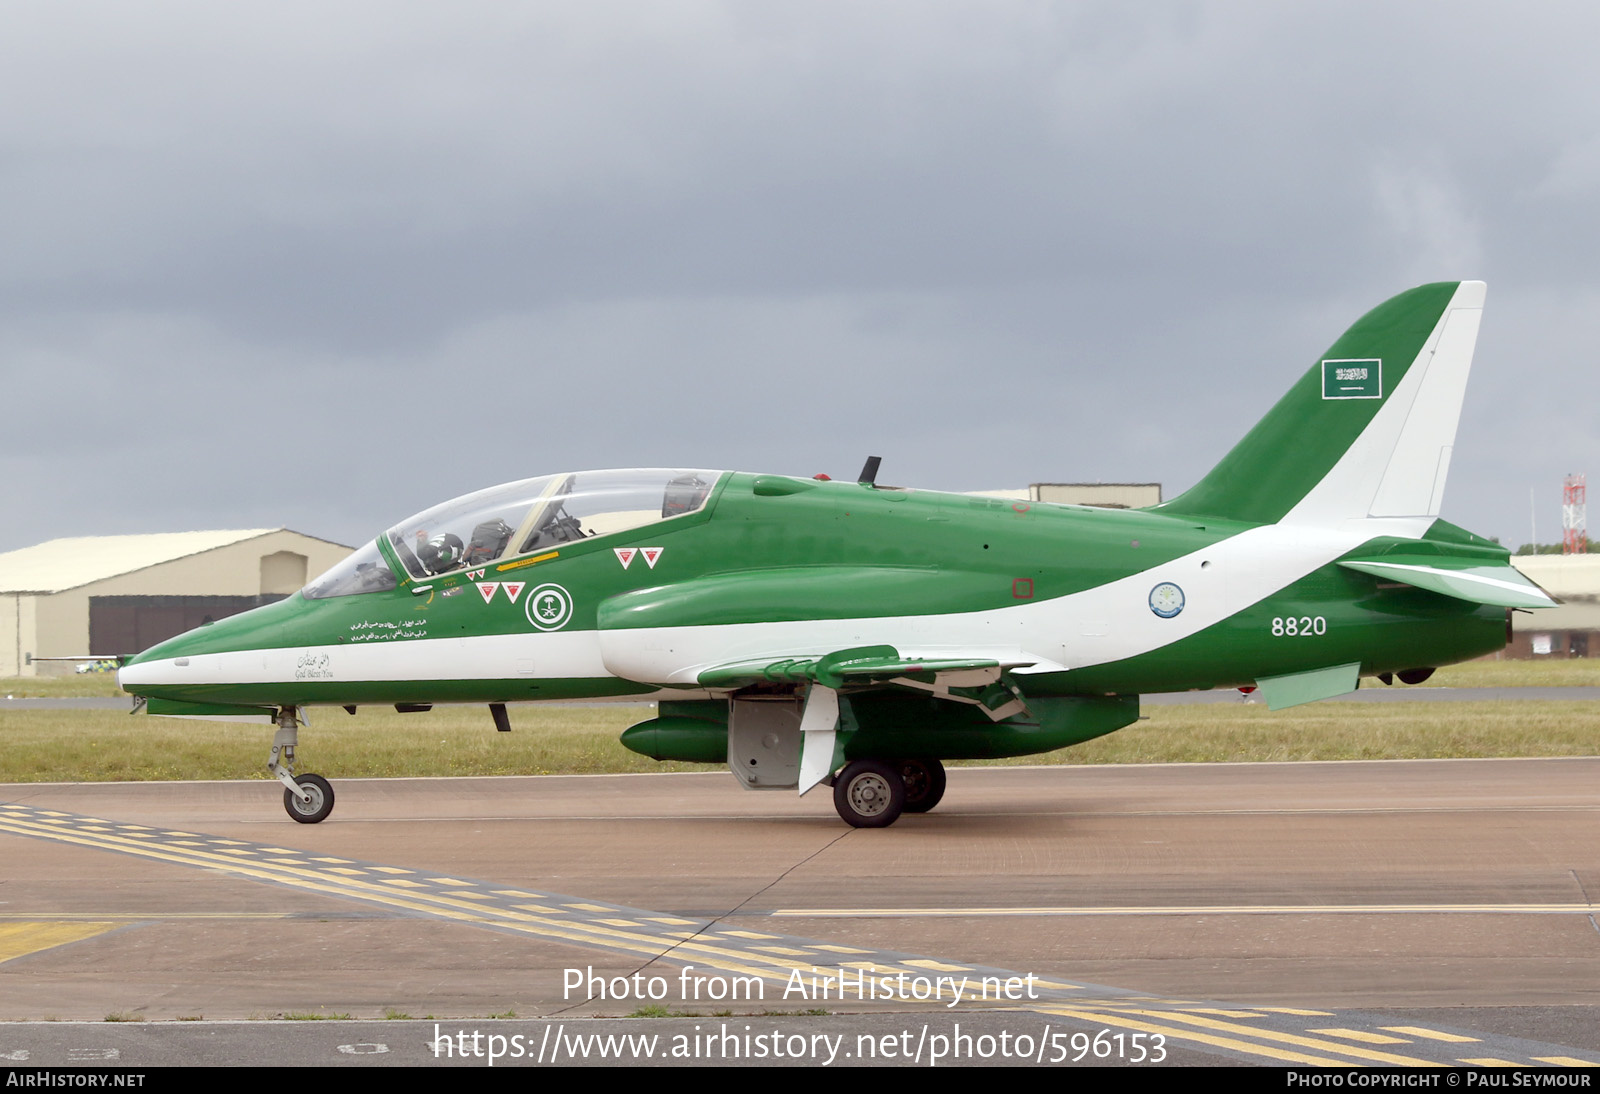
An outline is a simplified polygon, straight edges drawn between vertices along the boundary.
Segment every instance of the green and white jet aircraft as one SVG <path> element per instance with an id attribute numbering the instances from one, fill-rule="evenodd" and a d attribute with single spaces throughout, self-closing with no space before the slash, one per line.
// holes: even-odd
<path id="1" fill-rule="evenodd" d="M 439 703 L 488 704 L 498 729 L 509 729 L 506 704 L 558 700 L 657 701 L 657 716 L 623 732 L 626 747 L 657 759 L 725 763 L 747 789 L 809 789 L 831 783 L 838 814 L 851 825 L 877 828 L 936 805 L 946 785 L 942 760 L 1041 754 L 1109 733 L 1138 719 L 1140 693 L 1256 686 L 1273 709 L 1352 692 L 1362 675 L 1418 683 L 1436 666 L 1498 651 L 1508 640 L 1510 609 L 1551 606 L 1551 598 L 1511 567 L 1506 549 L 1437 518 L 1486 290 L 1481 281 L 1424 284 L 1383 303 L 1356 322 L 1212 471 L 1180 497 L 1145 510 L 1110 510 L 878 487 L 874 458 L 858 483 L 688 469 L 598 471 L 536 477 L 463 496 L 401 522 L 287 600 L 197 628 L 128 659 L 119 681 L 155 714 L 261 719 L 277 727 L 268 767 L 284 784 L 288 815 L 311 824 L 329 815 L 335 794 L 323 777 L 293 772 L 297 732 L 309 705 L 393 704 L 404 712 Z"/>

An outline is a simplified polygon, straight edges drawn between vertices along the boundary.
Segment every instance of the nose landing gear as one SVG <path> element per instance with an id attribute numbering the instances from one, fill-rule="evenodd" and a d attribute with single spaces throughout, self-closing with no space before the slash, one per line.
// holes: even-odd
<path id="1" fill-rule="evenodd" d="M 319 775 L 309 773 L 296 776 L 293 770 L 300 714 L 296 707 L 286 707 L 279 710 L 276 730 L 267 768 L 285 786 L 284 807 L 290 817 L 300 823 L 319 823 L 331 813 L 335 800 L 334 790 L 327 780 Z"/>

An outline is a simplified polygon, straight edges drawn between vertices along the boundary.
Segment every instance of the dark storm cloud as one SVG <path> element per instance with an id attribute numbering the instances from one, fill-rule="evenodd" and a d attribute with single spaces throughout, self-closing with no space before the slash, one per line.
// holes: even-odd
<path id="1" fill-rule="evenodd" d="M 1446 513 L 1491 535 L 1522 536 L 1530 485 L 1548 495 L 1596 449 L 1592 340 L 1600 120 L 1586 53 L 1600 17 L 1577 5 L 825 4 L 85 6 L 14 9 L 0 47 L 0 358 L 12 420 L 0 448 L 14 500 L 2 547 L 73 533 L 283 524 L 348 542 L 453 492 L 564 467 L 673 463 L 852 473 L 868 450 L 884 452 L 886 479 L 950 488 L 1004 487 L 1041 479 L 1161 479 L 1172 493 L 1195 480 L 1352 319 L 1389 294 L 1424 280 L 1484 276 L 1492 290 Z"/>

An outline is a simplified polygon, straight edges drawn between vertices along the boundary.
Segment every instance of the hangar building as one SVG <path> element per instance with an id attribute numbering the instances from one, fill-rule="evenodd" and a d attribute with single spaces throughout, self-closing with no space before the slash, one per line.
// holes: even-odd
<path id="1" fill-rule="evenodd" d="M 1503 656 L 1510 658 L 1560 658 L 1600 656 L 1600 554 L 1552 555 L 1513 556 L 1511 564 L 1561 602 L 1559 607 L 1527 612 L 1513 612 L 1513 637 Z"/>
<path id="2" fill-rule="evenodd" d="M 1158 505 L 1163 501 L 1161 483 L 1033 483 L 1027 488 L 981 491 L 970 492 L 975 496 L 985 496 L 1024 501 L 1038 501 L 1112 508 L 1142 508 Z"/>
<path id="3" fill-rule="evenodd" d="M 0 677 L 73 672 L 70 662 L 34 662 L 33 658 L 130 654 L 205 622 L 286 597 L 347 556 L 352 548 L 284 529 L 253 529 L 59 539 L 0 555 Z"/>

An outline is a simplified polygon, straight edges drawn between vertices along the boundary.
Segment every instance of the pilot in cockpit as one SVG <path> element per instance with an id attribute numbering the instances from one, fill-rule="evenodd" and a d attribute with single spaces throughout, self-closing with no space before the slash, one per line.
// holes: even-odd
<path id="1" fill-rule="evenodd" d="M 583 531 L 579 520 L 566 512 L 561 501 L 557 500 L 549 506 L 539 524 L 522 548 L 524 552 L 552 545 L 577 541 L 586 538 L 588 534 Z"/>
<path id="2" fill-rule="evenodd" d="M 464 545 L 459 537 L 450 533 L 442 533 L 429 538 L 424 530 L 418 530 L 416 555 L 428 574 L 437 575 L 460 567 L 463 563 Z"/>

